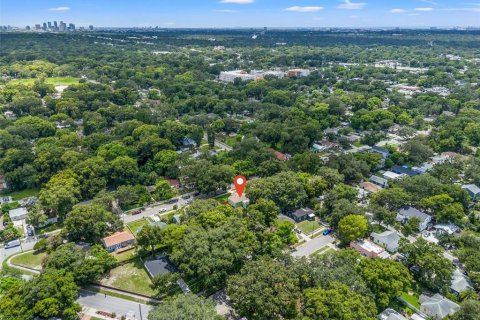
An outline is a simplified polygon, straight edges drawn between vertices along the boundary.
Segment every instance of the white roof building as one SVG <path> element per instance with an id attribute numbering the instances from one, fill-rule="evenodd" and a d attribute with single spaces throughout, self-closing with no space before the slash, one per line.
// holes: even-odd
<path id="1" fill-rule="evenodd" d="M 420 310 L 427 315 L 432 317 L 436 319 L 442 319 L 449 315 L 452 315 L 460 309 L 460 306 L 452 301 L 437 293 L 433 296 L 421 295 L 419 301 L 421 305 Z"/>
<path id="2" fill-rule="evenodd" d="M 9 211 L 10 220 L 15 221 L 26 219 L 27 215 L 27 210 L 25 207 L 21 207 L 19 208 L 13 209 Z"/>

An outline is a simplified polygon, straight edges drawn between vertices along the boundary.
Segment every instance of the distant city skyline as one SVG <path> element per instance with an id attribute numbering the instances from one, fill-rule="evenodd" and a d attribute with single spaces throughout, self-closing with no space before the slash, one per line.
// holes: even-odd
<path id="1" fill-rule="evenodd" d="M 0 24 L 22 27 L 30 26 L 47 21 L 71 21 L 78 26 L 119 27 L 203 28 L 268 27 L 348 27 L 352 28 L 373 27 L 455 27 L 480 26 L 480 0 L 400 0 L 392 1 L 370 0 L 327 0 L 321 1 L 287 0 L 180 0 L 173 1 L 163 0 L 158 1 L 152 0 L 137 1 L 131 0 L 114 1 L 110 0 L 80 0 L 50 1 L 16 0 L 3 2 L 0 6 Z"/>

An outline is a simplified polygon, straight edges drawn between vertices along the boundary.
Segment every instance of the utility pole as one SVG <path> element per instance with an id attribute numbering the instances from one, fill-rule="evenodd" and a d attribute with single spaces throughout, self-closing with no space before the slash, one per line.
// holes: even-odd
<path id="1" fill-rule="evenodd" d="M 140 303 L 138 304 L 139 308 L 140 316 L 140 320 L 143 320 L 142 312 L 141 305 Z"/>

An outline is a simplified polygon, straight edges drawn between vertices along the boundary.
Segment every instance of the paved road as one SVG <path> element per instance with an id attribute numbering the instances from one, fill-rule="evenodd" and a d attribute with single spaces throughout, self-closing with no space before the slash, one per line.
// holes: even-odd
<path id="1" fill-rule="evenodd" d="M 292 256 L 299 258 L 301 257 L 305 257 L 315 252 L 323 247 L 329 245 L 327 244 L 332 243 L 336 240 L 333 238 L 334 237 L 321 235 L 299 246 L 292 254 Z"/>
<path id="2" fill-rule="evenodd" d="M 100 311 L 105 311 L 111 313 L 115 313 L 119 316 L 125 316 L 127 313 L 132 311 L 135 312 L 135 319 L 147 319 L 148 314 L 152 307 L 148 305 L 142 304 L 119 298 L 113 297 L 99 293 L 95 293 L 88 291 L 84 290 L 80 290 L 78 295 L 77 302 L 83 307 L 94 309 Z M 139 313 L 141 308 L 141 314 Z"/>
<path id="3" fill-rule="evenodd" d="M 32 239 L 28 239 L 23 241 L 22 240 L 22 245 L 20 246 L 7 249 L 3 248 L 4 247 L 0 248 L 0 270 L 4 260 L 8 257 L 16 253 L 18 253 L 24 251 L 32 250 L 37 240 Z"/>
<path id="4" fill-rule="evenodd" d="M 184 199 L 180 196 L 172 199 L 178 199 L 178 202 L 173 203 L 153 205 L 145 208 L 140 214 L 135 215 L 131 215 L 125 214 L 121 217 L 124 223 L 129 223 L 135 221 L 140 220 L 159 213 L 162 208 L 164 212 L 173 210 L 174 205 L 177 205 L 177 208 L 180 208 L 188 204 L 188 201 L 194 200 L 193 193 L 187 195 L 192 196 L 188 199 Z M 184 196 L 186 195 L 181 195 Z"/>

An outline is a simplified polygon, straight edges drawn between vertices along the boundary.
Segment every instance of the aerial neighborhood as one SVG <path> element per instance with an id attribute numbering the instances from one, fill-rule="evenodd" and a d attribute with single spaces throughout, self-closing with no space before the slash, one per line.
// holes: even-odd
<path id="1" fill-rule="evenodd" d="M 476 320 L 480 316 L 480 36 L 478 30 L 408 29 L 369 30 L 319 29 L 183 29 L 155 28 L 62 30 L 50 23 L 38 29 L 5 27 L 1 33 L 0 68 L 0 320 L 150 319 L 347 320 Z M 292 7 L 283 11 L 305 13 L 314 9 Z M 357 3 L 340 0 L 337 11 Z"/>

